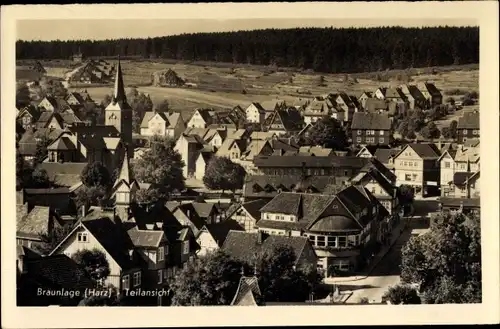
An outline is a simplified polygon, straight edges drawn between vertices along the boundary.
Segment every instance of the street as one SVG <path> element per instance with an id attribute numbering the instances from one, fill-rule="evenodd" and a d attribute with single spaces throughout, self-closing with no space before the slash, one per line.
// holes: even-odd
<path id="1" fill-rule="evenodd" d="M 393 246 L 368 277 L 357 281 L 348 282 L 340 284 L 340 291 L 352 290 L 353 294 L 347 301 L 347 303 L 358 303 L 361 298 L 368 298 L 371 304 L 380 302 L 383 295 L 388 289 L 390 286 L 397 285 L 400 281 L 400 273 L 399 266 L 401 263 L 401 249 L 411 236 L 411 229 L 406 229 Z"/>

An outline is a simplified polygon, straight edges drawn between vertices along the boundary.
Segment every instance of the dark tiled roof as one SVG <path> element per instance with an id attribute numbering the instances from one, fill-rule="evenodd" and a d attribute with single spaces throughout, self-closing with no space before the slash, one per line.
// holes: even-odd
<path id="1" fill-rule="evenodd" d="M 49 188 L 43 189 L 45 188 L 39 189 L 25 189 L 26 196 L 27 195 L 38 195 L 57 194 L 66 194 L 70 193 L 70 189 L 66 187 L 62 187 L 58 188 Z"/>
<path id="2" fill-rule="evenodd" d="M 260 209 L 269 201 L 261 199 L 246 202 L 240 206 L 245 209 L 254 219 L 259 220 L 261 216 L 261 214 Z"/>
<path id="3" fill-rule="evenodd" d="M 341 215 L 332 215 L 326 216 L 321 218 L 314 222 L 314 224 L 309 227 L 309 230 L 316 232 L 327 232 L 350 231 L 357 231 L 361 229 L 359 224 L 356 221 L 349 217 Z"/>
<path id="4" fill-rule="evenodd" d="M 120 137 L 120 134 L 117 129 L 113 126 L 92 126 L 80 125 L 78 126 L 72 126 L 68 128 L 71 133 L 78 136 L 78 140 L 88 148 L 93 149 L 98 149 L 102 150 L 107 148 L 106 144 L 104 140 L 105 137 Z"/>
<path id="5" fill-rule="evenodd" d="M 262 114 L 266 112 L 266 111 L 262 106 L 261 104 L 257 102 L 254 102 L 250 104 L 253 105 L 257 108 L 258 112 Z"/>
<path id="6" fill-rule="evenodd" d="M 73 143 L 68 137 L 64 136 L 63 136 L 47 147 L 48 150 L 56 150 L 61 151 L 72 150 L 76 150 L 76 146 Z"/>
<path id="7" fill-rule="evenodd" d="M 412 97 L 418 100 L 424 99 L 424 97 L 420 90 L 419 90 L 417 86 L 413 85 L 407 85 L 408 90 Z"/>
<path id="8" fill-rule="evenodd" d="M 453 178 L 453 183 L 456 185 L 464 185 L 469 178 L 474 175 L 474 173 L 468 172 L 455 172 Z"/>
<path id="9" fill-rule="evenodd" d="M 239 223 L 231 219 L 227 219 L 217 223 L 204 225 L 208 231 L 221 247 L 230 231 L 244 231 L 244 228 L 239 225 Z"/>
<path id="10" fill-rule="evenodd" d="M 50 180 L 55 182 L 57 185 L 69 187 L 74 185 L 81 181 L 80 175 L 83 169 L 87 163 L 69 163 L 71 162 L 64 163 L 48 162 L 44 162 L 39 165 L 39 169 L 44 169 L 47 173 Z"/>
<path id="11" fill-rule="evenodd" d="M 369 162 L 361 169 L 361 172 L 368 172 L 374 170 L 381 174 L 389 181 L 394 182 L 396 179 L 396 175 L 390 170 L 381 162 L 376 158 L 371 158 Z"/>
<path id="12" fill-rule="evenodd" d="M 442 95 L 438 88 L 432 83 L 424 83 L 424 85 L 429 93 L 434 96 L 440 96 Z"/>
<path id="13" fill-rule="evenodd" d="M 469 112 L 471 113 L 466 113 L 461 117 L 460 117 L 458 122 L 457 129 L 479 129 L 480 127 L 480 117 L 479 112 Z"/>
<path id="14" fill-rule="evenodd" d="M 41 258 L 42 256 L 33 250 L 25 246 L 17 245 L 16 252 L 18 260 L 22 256 L 24 260 L 28 259 L 32 259 Z"/>
<path id="15" fill-rule="evenodd" d="M 391 121 L 387 115 L 383 114 L 363 112 L 356 112 L 353 116 L 352 124 L 351 129 L 354 130 L 360 129 L 361 130 L 371 129 L 376 130 L 391 130 Z"/>
<path id="16" fill-rule="evenodd" d="M 135 227 L 127 231 L 127 232 L 131 240 L 133 245 L 137 247 L 156 248 L 160 245 L 161 242 L 165 239 L 164 232 L 160 230 L 156 231 L 152 230 L 140 230 Z"/>
<path id="17" fill-rule="evenodd" d="M 298 192 L 307 192 L 309 188 L 321 192 L 330 185 L 337 184 L 337 179 L 333 176 L 308 176 L 304 177 L 300 175 L 249 175 L 247 177 L 244 189 L 244 193 L 245 197 L 274 197 L 280 189 L 283 192 L 297 191 Z"/>
<path id="18" fill-rule="evenodd" d="M 385 92 L 385 97 L 388 98 L 397 98 L 399 99 L 406 100 L 406 97 L 400 88 L 387 88 Z"/>
<path id="19" fill-rule="evenodd" d="M 368 112 L 375 112 L 379 110 L 388 110 L 388 106 L 387 101 L 376 98 L 370 98 L 366 100 L 365 105 L 365 110 Z"/>
<path id="20" fill-rule="evenodd" d="M 41 234 L 47 234 L 51 229 L 59 224 L 59 222 L 55 215 L 51 210 L 50 207 L 39 206 L 35 206 L 28 214 L 22 217 L 17 217 L 16 219 L 17 225 L 16 230 L 19 235 L 37 237 Z"/>
<path id="21" fill-rule="evenodd" d="M 99 242 L 109 254 L 118 264 L 118 265 L 124 269 L 134 267 L 134 263 L 127 251 L 135 249 L 129 235 L 110 219 L 111 216 L 107 217 L 99 217 L 100 218 L 90 219 L 87 217 L 81 222 Z"/>
<path id="22" fill-rule="evenodd" d="M 436 144 L 426 143 L 410 143 L 412 144 L 407 144 L 407 147 L 410 147 L 423 159 L 438 159 L 440 155 L 440 153 L 435 145 Z M 406 148 L 406 147 L 403 147 L 403 149 L 399 151 L 397 155 L 395 155 L 395 157 L 399 156 L 399 154 L 403 153 Z"/>
<path id="23" fill-rule="evenodd" d="M 302 117 L 299 111 L 294 108 L 290 108 L 288 109 L 278 110 L 272 113 L 272 115 L 266 121 L 269 126 L 274 122 L 277 121 L 281 122 L 285 131 L 300 131 L 303 127 L 304 122 Z"/>
<path id="24" fill-rule="evenodd" d="M 43 111 L 37 121 L 37 125 L 36 123 L 37 128 L 45 128 L 51 119 L 53 117 L 54 113 L 50 111 Z"/>
<path id="25" fill-rule="evenodd" d="M 352 156 L 329 156 L 325 157 L 307 156 L 292 156 L 288 157 L 276 156 L 263 156 L 254 158 L 254 164 L 258 167 L 269 167 L 302 168 L 304 163 L 307 168 L 322 168 L 343 167 L 347 168 L 360 169 L 368 163 L 369 159 Z"/>
<path id="26" fill-rule="evenodd" d="M 26 276 L 31 279 L 42 284 L 47 284 L 53 287 L 60 287 L 72 290 L 91 288 L 94 284 L 92 280 L 81 267 L 66 255 L 54 255 L 33 259 L 29 259 L 24 262 L 26 269 Z"/>
<path id="27" fill-rule="evenodd" d="M 38 119 L 40 116 L 40 112 L 36 107 L 32 105 L 29 105 L 25 107 L 20 111 L 20 115 L 22 115 L 23 111 L 24 112 L 30 113 L 28 114 L 33 117 L 34 120 L 38 120 Z"/>
<path id="28" fill-rule="evenodd" d="M 192 205 L 194 209 L 200 218 L 206 219 L 207 218 L 216 210 L 215 204 L 211 203 L 207 203 L 193 202 Z"/>
<path id="29" fill-rule="evenodd" d="M 381 162 L 381 163 L 386 164 L 389 162 L 389 159 L 399 153 L 400 150 L 396 149 L 388 149 L 378 148 L 375 152 L 374 157 Z"/>
<path id="30" fill-rule="evenodd" d="M 293 236 L 289 237 L 285 236 L 269 235 L 262 233 L 250 233 L 241 231 L 230 231 L 223 245 L 222 249 L 235 258 L 253 264 L 255 255 L 263 254 L 267 252 L 272 252 L 276 246 L 288 246 L 292 248 L 298 260 L 307 243 L 310 243 L 306 237 L 298 236 Z M 258 234 L 262 234 L 263 240 L 261 244 L 258 243 Z"/>

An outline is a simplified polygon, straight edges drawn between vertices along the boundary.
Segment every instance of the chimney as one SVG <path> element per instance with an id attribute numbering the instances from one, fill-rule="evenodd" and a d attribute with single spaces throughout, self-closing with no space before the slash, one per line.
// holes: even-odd
<path id="1" fill-rule="evenodd" d="M 129 249 L 129 252 L 128 250 L 130 260 L 133 260 L 133 255 L 134 257 L 133 253 L 134 255 L 134 250 L 133 249 Z"/>
<path id="2" fill-rule="evenodd" d="M 81 208 L 82 217 L 85 217 L 87 214 L 87 207 L 86 205 L 82 205 Z"/>

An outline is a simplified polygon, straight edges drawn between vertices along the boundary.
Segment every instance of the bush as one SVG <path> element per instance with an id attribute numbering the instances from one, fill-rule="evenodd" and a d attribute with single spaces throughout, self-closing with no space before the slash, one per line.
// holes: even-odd
<path id="1" fill-rule="evenodd" d="M 462 89 L 450 89 L 452 90 L 445 91 L 444 94 L 447 95 L 464 95 L 466 92 Z"/>

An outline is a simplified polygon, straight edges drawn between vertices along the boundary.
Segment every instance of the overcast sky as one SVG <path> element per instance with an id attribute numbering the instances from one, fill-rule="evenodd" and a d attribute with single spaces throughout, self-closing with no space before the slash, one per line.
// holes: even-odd
<path id="1" fill-rule="evenodd" d="M 133 38 L 154 37 L 180 34 L 185 33 L 218 32 L 272 28 L 317 27 L 365 27 L 395 25 L 408 27 L 429 26 L 459 26 L 474 25 L 475 21 L 461 20 L 395 20 L 385 21 L 370 19 L 328 19 L 235 19 L 231 20 L 199 19 L 149 19 L 119 19 L 111 20 L 107 19 L 91 20 L 86 19 L 48 20 L 20 20 L 17 24 L 17 40 L 68 40 L 85 39 L 96 40 L 126 38 Z"/>

